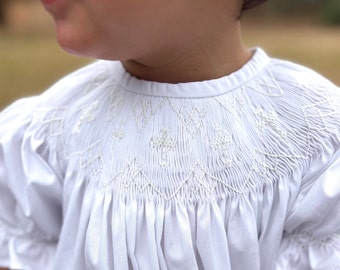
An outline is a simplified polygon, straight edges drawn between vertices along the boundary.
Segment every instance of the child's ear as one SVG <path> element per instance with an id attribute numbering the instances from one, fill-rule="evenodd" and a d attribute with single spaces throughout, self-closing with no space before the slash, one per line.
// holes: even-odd
<path id="1" fill-rule="evenodd" d="M 247 9 L 252 8 L 261 4 L 267 1 L 268 0 L 244 0 L 242 7 L 242 11 Z"/>

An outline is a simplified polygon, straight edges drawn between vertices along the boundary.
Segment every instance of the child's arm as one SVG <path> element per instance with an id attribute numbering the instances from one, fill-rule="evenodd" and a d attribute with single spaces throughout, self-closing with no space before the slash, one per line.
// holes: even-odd
<path id="1" fill-rule="evenodd" d="M 37 269 L 37 266 L 46 265 L 46 270 L 54 257 L 56 245 L 58 240 L 62 221 L 62 188 L 60 179 L 57 175 L 51 160 L 55 158 L 49 148 L 48 139 L 48 128 L 44 127 L 44 120 L 41 116 L 41 111 L 36 111 L 34 99 L 28 99 L 15 104 L 0 114 L 0 266 L 16 269 Z"/>
<path id="2" fill-rule="evenodd" d="M 287 218 L 286 217 L 285 231 L 282 241 L 280 254 L 276 270 L 297 269 L 338 269 L 340 266 L 340 152 L 339 145 L 335 146 L 330 143 L 318 159 L 311 164 L 310 168 L 303 178 L 298 194 Z"/>

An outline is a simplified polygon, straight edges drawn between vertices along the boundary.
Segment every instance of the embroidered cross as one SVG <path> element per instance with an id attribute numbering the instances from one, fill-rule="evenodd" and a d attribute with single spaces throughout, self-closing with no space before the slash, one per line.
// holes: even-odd
<path id="1" fill-rule="evenodd" d="M 264 129 L 269 126 L 270 127 L 279 134 L 280 137 L 284 138 L 288 135 L 287 134 L 286 130 L 283 129 L 279 127 L 280 126 L 276 123 L 278 119 L 278 118 L 277 114 L 273 111 L 272 111 L 268 113 L 261 109 L 262 108 L 257 108 L 255 112 L 261 119 L 260 121 L 256 123 L 257 127 L 262 133 L 263 129 Z"/>
<path id="2" fill-rule="evenodd" d="M 233 162 L 232 158 L 229 155 L 228 150 L 229 146 L 233 143 L 232 138 L 229 134 L 229 133 L 224 130 L 223 129 L 220 125 L 217 125 L 215 129 L 216 136 L 215 137 L 211 142 L 211 145 L 216 149 L 221 150 L 222 154 L 222 159 L 223 163 L 230 167 L 232 166 Z"/>
<path id="3" fill-rule="evenodd" d="M 169 134 L 169 129 L 165 127 L 163 127 L 160 132 L 160 136 L 153 137 L 151 141 L 154 148 L 156 148 L 160 149 L 161 153 L 160 164 L 163 169 L 170 167 L 167 161 L 167 152 L 175 148 L 176 144 L 175 140 L 172 139 Z"/>

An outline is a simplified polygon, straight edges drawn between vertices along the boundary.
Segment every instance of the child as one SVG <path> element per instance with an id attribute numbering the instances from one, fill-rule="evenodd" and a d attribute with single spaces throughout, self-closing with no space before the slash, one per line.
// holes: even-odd
<path id="1" fill-rule="evenodd" d="M 42 95 L 18 101 L 0 115 L 0 265 L 16 269 L 99 269 L 216 269 L 235 270 L 340 269 L 340 92 L 337 87 L 309 69 L 287 62 L 269 58 L 261 49 L 248 50 L 241 41 L 239 11 L 264 1 L 216 0 L 41 0 L 55 20 L 59 44 L 68 52 L 102 59 L 64 78 Z"/>

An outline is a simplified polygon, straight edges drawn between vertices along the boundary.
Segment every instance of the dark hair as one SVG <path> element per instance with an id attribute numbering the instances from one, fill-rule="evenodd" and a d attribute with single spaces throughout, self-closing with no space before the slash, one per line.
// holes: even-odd
<path id="1" fill-rule="evenodd" d="M 244 0 L 243 4 L 242 9 L 243 10 L 249 9 L 259 5 L 267 1 L 268 0 Z"/>

